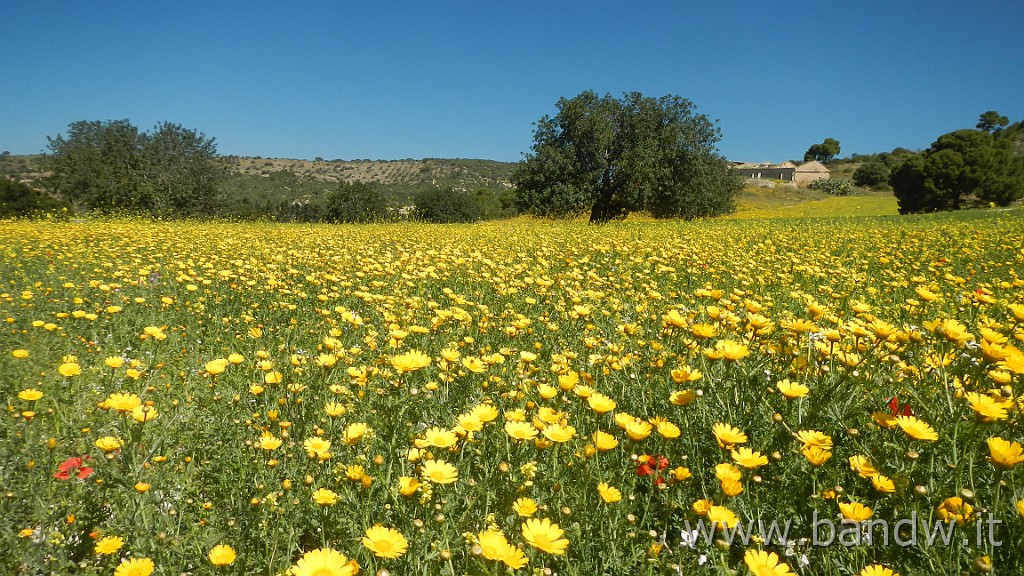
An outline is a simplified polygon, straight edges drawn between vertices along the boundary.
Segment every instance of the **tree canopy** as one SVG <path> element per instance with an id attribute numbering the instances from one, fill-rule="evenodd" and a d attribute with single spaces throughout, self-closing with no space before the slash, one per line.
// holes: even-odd
<path id="1" fill-rule="evenodd" d="M 324 218 L 327 222 L 348 223 L 381 221 L 387 218 L 388 212 L 387 202 L 378 190 L 363 182 L 342 182 L 327 196 Z"/>
<path id="2" fill-rule="evenodd" d="M 1000 115 L 997 111 L 988 111 L 980 115 L 978 124 L 976 126 L 977 129 L 983 131 L 993 133 L 1008 125 L 1009 121 L 1008 117 Z"/>
<path id="3" fill-rule="evenodd" d="M 554 117 L 545 115 L 536 124 L 532 152 L 517 167 L 512 178 L 517 190 L 517 203 L 522 210 L 541 216 L 573 217 L 589 212 L 591 223 L 603 223 L 635 211 L 647 211 L 657 217 L 692 217 L 712 216 L 733 211 L 736 196 L 742 188 L 741 180 L 731 172 L 715 147 L 720 138 L 718 127 L 703 114 L 696 114 L 690 101 L 674 95 L 652 98 L 633 91 L 619 100 L 609 95 L 599 97 L 594 91 L 586 91 L 571 99 L 561 98 L 556 104 L 558 111 Z"/>
<path id="4" fill-rule="evenodd" d="M 469 193 L 458 191 L 451 188 L 438 189 L 430 188 L 418 192 L 413 199 L 415 207 L 412 215 L 416 219 L 427 222 L 446 223 L 472 222 L 480 219 L 482 215 L 481 208 Z"/>
<path id="5" fill-rule="evenodd" d="M 870 160 L 860 165 L 853 174 L 853 181 L 857 186 L 874 188 L 887 184 L 890 176 L 890 168 L 885 161 L 880 160 Z"/>
<path id="6" fill-rule="evenodd" d="M 69 124 L 66 137 L 61 135 L 49 139 L 49 152 L 44 159 L 44 166 L 51 174 L 45 182 L 51 191 L 77 206 L 104 212 L 121 211 L 136 211 L 161 216 L 208 216 L 217 203 L 218 183 L 223 169 L 218 165 L 214 139 L 178 125 L 165 122 L 157 125 L 151 133 L 142 132 L 127 120 L 110 121 L 80 121 Z"/>
<path id="7" fill-rule="evenodd" d="M 941 136 L 919 156 L 911 157 L 895 170 L 890 177 L 890 183 L 898 200 L 900 213 L 923 212 L 960 209 L 967 202 L 981 202 L 1004 206 L 1024 196 L 1024 152 L 1021 148 L 1019 123 L 1004 130 L 990 131 L 991 127 L 978 124 L 982 128 L 958 130 Z"/>
<path id="8" fill-rule="evenodd" d="M 0 176 L 0 218 L 26 216 L 34 213 L 50 211 L 58 208 L 59 204 L 47 196 L 35 190 L 26 184 Z"/>
<path id="9" fill-rule="evenodd" d="M 815 161 L 826 162 L 838 156 L 841 150 L 840 142 L 832 138 L 826 138 L 822 143 L 811 145 L 804 156 L 804 162 Z"/>

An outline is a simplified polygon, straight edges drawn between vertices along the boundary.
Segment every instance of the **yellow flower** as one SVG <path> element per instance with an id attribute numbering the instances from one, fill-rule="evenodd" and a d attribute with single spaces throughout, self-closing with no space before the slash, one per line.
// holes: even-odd
<path id="1" fill-rule="evenodd" d="M 271 451 L 278 449 L 282 445 L 283 441 L 279 438 L 275 437 L 268 432 L 261 435 L 260 439 L 257 442 L 256 446 L 260 449 Z"/>
<path id="2" fill-rule="evenodd" d="M 833 446 L 832 438 L 828 435 L 816 430 L 801 430 L 796 433 L 796 439 L 802 443 L 804 447 L 812 446 L 821 448 L 827 450 L 831 450 Z"/>
<path id="3" fill-rule="evenodd" d="M 655 427 L 658 433 L 663 437 L 667 439 L 673 439 L 679 437 L 681 433 L 680 429 L 673 423 L 664 418 L 659 416 L 652 419 L 650 421 Z"/>
<path id="4" fill-rule="evenodd" d="M 937 336 L 943 337 L 948 341 L 962 345 L 968 341 L 974 341 L 974 336 L 968 332 L 967 327 L 953 319 L 943 319 L 945 320 L 925 321 L 922 325 Z"/>
<path id="5" fill-rule="evenodd" d="M 560 374 L 558 377 L 559 388 L 566 391 L 571 390 L 579 381 L 579 373 L 574 371 L 570 371 L 564 374 Z"/>
<path id="6" fill-rule="evenodd" d="M 208 374 L 215 376 L 221 374 L 225 371 L 228 364 L 228 360 L 224 358 L 220 358 L 209 361 L 203 366 Z"/>
<path id="7" fill-rule="evenodd" d="M 309 458 L 317 458 L 321 460 L 325 460 L 330 458 L 331 441 L 318 436 L 314 436 L 304 440 L 303 447 Z"/>
<path id="8" fill-rule="evenodd" d="M 870 476 L 871 481 L 875 489 L 880 492 L 887 493 L 891 493 L 895 492 L 895 487 L 893 481 L 889 478 L 881 474 L 876 473 Z"/>
<path id="9" fill-rule="evenodd" d="M 730 340 L 721 340 L 716 343 L 714 352 L 722 358 L 731 361 L 737 361 L 750 355 L 750 352 L 746 345 Z"/>
<path id="10" fill-rule="evenodd" d="M 423 478 L 435 484 L 449 484 L 457 481 L 459 473 L 456 467 L 449 463 L 443 460 L 428 460 L 423 463 L 421 471 Z"/>
<path id="11" fill-rule="evenodd" d="M 716 525 L 720 528 L 733 528 L 738 524 L 739 520 L 735 513 L 726 507 L 709 504 L 707 508 L 706 516 L 708 520 L 712 525 Z"/>
<path id="12" fill-rule="evenodd" d="M 741 447 L 737 450 L 731 450 L 731 457 L 736 463 L 745 468 L 752 469 L 767 465 L 768 461 L 767 457 L 758 452 L 752 450 L 746 447 Z"/>
<path id="13" fill-rule="evenodd" d="M 540 384 L 537 386 L 538 392 L 542 399 L 551 399 L 558 395 L 559 391 L 559 388 L 546 384 Z"/>
<path id="14" fill-rule="evenodd" d="M 151 487 L 152 486 L 148 483 L 140 481 L 134 485 L 134 489 L 139 493 L 144 493 L 148 492 Z"/>
<path id="15" fill-rule="evenodd" d="M 504 534 L 497 530 L 490 529 L 477 533 L 477 541 L 481 548 L 481 555 L 485 558 L 491 560 L 499 561 L 506 556 L 508 550 L 509 544 Z"/>
<path id="16" fill-rule="evenodd" d="M 694 502 L 691 507 L 691 511 L 698 516 L 706 517 L 710 509 L 714 505 L 712 500 L 702 499 Z"/>
<path id="17" fill-rule="evenodd" d="M 734 445 L 747 443 L 748 439 L 745 433 L 734 427 L 728 424 L 720 423 L 715 423 L 712 430 L 718 444 L 722 449 L 731 449 Z"/>
<path id="18" fill-rule="evenodd" d="M 350 465 L 346 467 L 346 477 L 353 481 L 362 481 L 366 476 L 365 468 L 361 465 Z"/>
<path id="19" fill-rule="evenodd" d="M 543 436 L 553 442 L 561 443 L 566 442 L 575 436 L 576 430 L 573 426 L 565 426 L 558 424 L 551 424 L 544 427 L 542 431 Z"/>
<path id="20" fill-rule="evenodd" d="M 27 358 L 30 354 L 29 350 L 23 349 L 15 349 L 10 352 L 14 358 L 20 359 Z"/>
<path id="21" fill-rule="evenodd" d="M 1024 499 L 1016 501 L 1015 506 L 1018 512 L 1022 519 L 1024 519 Z"/>
<path id="22" fill-rule="evenodd" d="M 959 497 L 951 497 L 946 499 L 938 506 L 936 511 L 938 516 L 945 522 L 954 521 L 961 526 L 965 524 L 970 519 L 973 514 L 973 508 L 970 503 L 965 502 Z"/>
<path id="23" fill-rule="evenodd" d="M 417 478 L 403 476 L 399 478 L 399 493 L 404 496 L 410 496 L 416 492 L 420 486 L 420 482 Z"/>
<path id="24" fill-rule="evenodd" d="M 883 411 L 876 411 L 872 413 L 872 420 L 880 426 L 884 428 L 891 429 L 895 428 L 897 425 L 896 417 L 889 412 Z"/>
<path id="25" fill-rule="evenodd" d="M 672 404 L 680 406 L 687 406 L 695 400 L 697 396 L 693 390 L 686 390 L 676 391 L 671 393 L 669 399 Z"/>
<path id="26" fill-rule="evenodd" d="M 731 463 L 722 463 L 715 466 L 715 475 L 717 479 L 721 481 L 729 479 L 738 480 L 742 477 L 742 471 Z"/>
<path id="27" fill-rule="evenodd" d="M 1006 410 L 1007 406 L 1001 402 L 997 402 L 990 396 L 973 392 L 967 392 L 965 396 L 969 403 L 971 408 L 981 420 L 983 422 L 992 422 L 998 420 L 1002 420 L 1008 417 Z"/>
<path id="28" fill-rule="evenodd" d="M 105 365 L 113 369 L 117 369 L 122 367 L 125 362 L 125 358 L 118 356 L 111 356 L 104 359 Z"/>
<path id="29" fill-rule="evenodd" d="M 521 517 L 530 517 L 537 512 L 538 507 L 535 501 L 528 497 L 520 497 L 514 502 L 512 507 L 514 512 Z"/>
<path id="30" fill-rule="evenodd" d="M 440 428 L 435 426 L 430 428 L 424 432 L 423 438 L 415 441 L 416 447 L 423 448 L 430 446 L 441 448 L 454 448 L 458 442 L 458 437 L 454 431 Z"/>
<path id="31" fill-rule="evenodd" d="M 674 481 L 679 482 L 684 481 L 692 476 L 692 474 L 688 468 L 682 466 L 678 466 L 671 471 L 671 477 Z"/>
<path id="32" fill-rule="evenodd" d="M 130 412 L 141 405 L 142 401 L 137 395 L 129 393 L 112 393 L 100 406 L 105 409 L 112 409 L 121 412 Z"/>
<path id="33" fill-rule="evenodd" d="M 896 419 L 898 426 L 910 437 L 918 440 L 927 441 L 937 441 L 939 437 L 936 431 L 927 423 L 913 416 L 898 416 Z"/>
<path id="34" fill-rule="evenodd" d="M 113 452 L 121 448 L 123 444 L 123 441 L 116 437 L 110 436 L 105 436 L 96 440 L 95 445 L 105 453 Z"/>
<path id="35" fill-rule="evenodd" d="M 338 494 L 331 490 L 324 488 L 319 488 L 312 493 L 312 500 L 320 506 L 329 506 L 333 505 L 337 502 Z"/>
<path id="36" fill-rule="evenodd" d="M 504 426 L 504 429 L 507 435 L 517 440 L 531 440 L 537 437 L 538 431 L 531 423 L 525 422 L 507 421 Z"/>
<path id="37" fill-rule="evenodd" d="M 331 418 L 335 418 L 342 415 L 346 413 L 347 410 L 344 405 L 338 402 L 331 401 L 326 403 L 324 409 L 325 413 Z"/>
<path id="38" fill-rule="evenodd" d="M 675 383 L 680 384 L 691 382 L 698 380 L 704 375 L 700 371 L 687 366 L 685 366 L 680 368 L 672 370 L 671 373 L 672 378 Z"/>
<path id="39" fill-rule="evenodd" d="M 633 420 L 627 421 L 625 429 L 627 435 L 634 441 L 639 441 L 644 439 L 649 436 L 652 430 L 652 425 L 648 422 L 640 420 L 634 418 Z"/>
<path id="40" fill-rule="evenodd" d="M 150 576 L 154 570 L 155 566 L 152 560 L 148 558 L 136 558 L 132 559 L 123 559 L 114 572 L 114 576 Z"/>
<path id="41" fill-rule="evenodd" d="M 754 576 L 792 576 L 789 566 L 785 562 L 781 562 L 777 554 L 771 551 L 771 553 L 761 550 L 748 549 L 744 555 L 744 562 Z"/>
<path id="42" fill-rule="evenodd" d="M 493 404 L 487 403 L 483 403 L 475 406 L 470 410 L 470 414 L 478 420 L 483 423 L 494 421 L 499 415 L 497 408 Z"/>
<path id="43" fill-rule="evenodd" d="M 1007 358 L 1001 361 L 999 365 L 1004 371 L 1016 374 L 1024 374 L 1024 352 L 1016 351 L 1010 353 Z"/>
<path id="44" fill-rule="evenodd" d="M 132 418 L 137 422 L 144 423 L 152 421 L 158 418 L 159 413 L 154 407 L 146 405 L 140 405 L 133 408 L 130 413 Z"/>
<path id="45" fill-rule="evenodd" d="M 691 334 L 697 338 L 708 339 L 712 338 L 718 335 L 718 329 L 713 325 L 705 323 L 699 323 L 691 326 L 690 329 Z"/>
<path id="46" fill-rule="evenodd" d="M 990 453 L 990 460 L 997 468 L 1006 469 L 1011 469 L 1019 463 L 1024 461 L 1024 450 L 1020 444 L 1015 441 L 1008 441 L 998 437 L 991 437 L 987 439 L 987 443 Z"/>
<path id="47" fill-rule="evenodd" d="M 221 544 L 214 547 L 209 551 L 208 556 L 211 563 L 216 566 L 228 566 L 234 563 L 237 557 L 235 550 L 230 546 L 225 544 Z"/>
<path id="48" fill-rule="evenodd" d="M 392 366 L 401 374 L 418 370 L 431 365 L 431 359 L 428 355 L 416 350 L 412 350 L 404 354 L 392 357 L 391 362 Z"/>
<path id="49" fill-rule="evenodd" d="M 33 388 L 23 389 L 18 395 L 18 398 L 25 401 L 35 401 L 40 399 L 44 396 L 43 392 L 37 389 Z"/>
<path id="50" fill-rule="evenodd" d="M 817 446 L 806 445 L 801 448 L 801 453 L 813 467 L 820 467 L 832 457 L 832 452 Z"/>
<path id="51" fill-rule="evenodd" d="M 323 548 L 309 551 L 305 553 L 290 570 L 291 576 L 355 576 L 359 571 L 358 565 L 354 560 L 350 561 L 345 555 L 330 548 Z"/>
<path id="52" fill-rule="evenodd" d="M 525 541 L 533 547 L 545 552 L 556 555 L 562 555 L 569 544 L 568 540 L 562 537 L 565 533 L 556 523 L 552 523 L 549 519 L 530 518 L 522 524 L 522 534 Z"/>
<path id="53" fill-rule="evenodd" d="M 600 497 L 604 503 L 612 503 L 620 501 L 622 497 L 621 491 L 605 482 L 601 482 L 596 486 Z"/>
<path id="54" fill-rule="evenodd" d="M 616 402 L 609 397 L 603 394 L 595 392 L 587 398 L 588 404 L 593 411 L 599 414 L 605 413 L 615 409 L 616 407 Z"/>
<path id="55" fill-rule="evenodd" d="M 354 445 L 364 438 L 372 434 L 372 430 L 366 423 L 358 422 L 354 422 L 347 425 L 342 434 L 343 441 L 348 445 Z"/>
<path id="56" fill-rule="evenodd" d="M 374 553 L 375 556 L 383 558 L 398 558 L 407 552 L 408 542 L 404 536 L 398 531 L 392 528 L 387 528 L 375 523 L 375 525 L 367 529 L 361 540 L 362 545 L 369 550 Z"/>
<path id="57" fill-rule="evenodd" d="M 720 479 L 720 483 L 722 491 L 726 496 L 733 497 L 742 493 L 744 489 L 740 479 L 731 478 Z"/>
<path id="58" fill-rule="evenodd" d="M 58 367 L 58 371 L 62 376 L 70 378 L 81 374 L 81 369 L 79 365 L 75 362 L 67 362 L 62 364 Z"/>
<path id="59" fill-rule="evenodd" d="M 777 382 L 777 388 L 783 396 L 789 399 L 802 398 L 809 394 L 809 388 L 802 384 L 792 382 L 787 379 Z"/>
<path id="60" fill-rule="evenodd" d="M 119 536 L 104 536 L 97 541 L 94 547 L 95 554 L 102 555 L 110 555 L 115 553 L 123 547 L 124 543 L 124 539 Z"/>
<path id="61" fill-rule="evenodd" d="M 849 503 L 841 502 L 839 505 L 840 511 L 844 519 L 856 522 L 861 522 L 870 518 L 873 513 L 872 509 L 861 504 L 854 502 Z"/>

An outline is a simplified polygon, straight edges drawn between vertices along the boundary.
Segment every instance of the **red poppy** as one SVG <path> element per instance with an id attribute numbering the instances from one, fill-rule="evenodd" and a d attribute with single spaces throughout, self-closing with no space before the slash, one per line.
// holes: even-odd
<path id="1" fill-rule="evenodd" d="M 897 396 L 893 396 L 888 403 L 888 407 L 894 417 L 899 415 L 906 416 L 912 416 L 913 413 L 909 405 L 903 404 L 901 408 Z"/>
<path id="2" fill-rule="evenodd" d="M 642 476 L 648 476 L 653 474 L 657 471 L 663 470 L 669 466 L 669 462 L 667 458 L 661 455 L 641 455 L 638 459 L 638 464 L 636 470 L 637 475 Z"/>
<path id="3" fill-rule="evenodd" d="M 79 479 L 84 479 L 93 473 L 94 469 L 88 466 L 84 466 L 83 457 L 70 457 L 58 466 L 58 472 L 54 473 L 53 477 L 62 480 L 69 480 L 73 474 Z M 83 456 L 87 461 L 92 459 L 87 456 Z"/>

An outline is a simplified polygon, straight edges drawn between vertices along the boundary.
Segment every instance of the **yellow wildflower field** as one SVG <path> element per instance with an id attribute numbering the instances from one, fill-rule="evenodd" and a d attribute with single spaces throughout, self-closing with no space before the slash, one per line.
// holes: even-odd
<path id="1" fill-rule="evenodd" d="M 1019 210 L 958 215 L 840 220 L 625 222 L 603 226 L 523 220 L 453 226 L 403 224 L 348 226 L 134 221 L 0 222 L 0 386 L 5 408 L 0 423 L 0 570 L 5 574 L 445 574 L 936 574 L 977 570 L 1011 574 L 1024 560 L 1021 408 L 1024 403 L 1024 221 Z"/>

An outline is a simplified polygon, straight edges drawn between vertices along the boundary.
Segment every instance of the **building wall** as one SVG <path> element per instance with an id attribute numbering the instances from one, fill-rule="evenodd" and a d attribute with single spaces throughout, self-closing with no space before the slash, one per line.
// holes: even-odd
<path id="1" fill-rule="evenodd" d="M 828 171 L 822 172 L 804 172 L 796 171 L 794 175 L 794 182 L 798 184 L 807 184 L 815 181 L 829 178 L 830 174 Z"/>
<path id="2" fill-rule="evenodd" d="M 750 179 L 762 179 L 773 180 L 794 181 L 795 173 L 795 168 L 789 168 L 757 167 L 755 168 L 734 168 L 735 171 L 745 178 Z"/>

